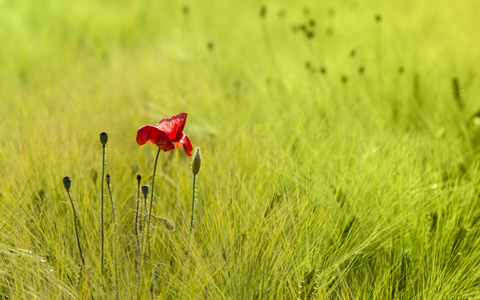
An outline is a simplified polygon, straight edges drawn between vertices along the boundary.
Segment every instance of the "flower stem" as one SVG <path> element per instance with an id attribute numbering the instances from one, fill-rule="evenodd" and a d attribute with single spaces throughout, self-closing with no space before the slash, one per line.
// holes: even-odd
<path id="1" fill-rule="evenodd" d="M 137 299 L 140 299 L 140 289 L 141 275 L 143 267 L 145 262 L 144 261 L 149 257 L 150 253 L 150 230 L 151 218 L 153 203 L 154 194 L 155 180 L 156 169 L 159 155 L 161 148 L 159 148 L 155 160 L 152 181 L 151 197 L 149 209 L 148 220 L 145 228 L 146 232 L 146 239 L 148 247 L 148 251 L 145 251 L 145 230 L 142 236 L 142 253 L 143 259 L 141 259 L 140 267 L 138 271 L 137 290 Z"/>
<path id="2" fill-rule="evenodd" d="M 101 273 L 103 276 L 104 272 L 104 182 L 105 156 L 105 151 L 106 153 L 105 145 L 102 145 L 103 150 L 102 159 L 102 164 L 101 195 Z"/>
<path id="3" fill-rule="evenodd" d="M 150 216 L 152 215 L 152 211 L 154 195 L 155 182 L 155 178 L 157 163 L 160 152 L 160 147 L 157 153 L 154 165 L 153 175 L 152 178 L 152 186 L 151 195 L 148 218 L 147 226 L 146 230 L 147 234 L 147 248 L 148 246 L 147 259 L 150 255 L 151 253 L 150 245 L 151 247 L 150 240 L 150 228 L 151 220 Z"/>
<path id="4" fill-rule="evenodd" d="M 74 204 L 69 191 L 67 191 L 72 207 L 74 215 L 74 226 L 76 235 L 77 243 L 80 255 L 83 265 L 85 265 L 85 261 L 83 255 L 82 249 L 81 247 L 79 235 L 77 227 L 77 216 Z"/>
<path id="5" fill-rule="evenodd" d="M 138 224 L 138 220 L 140 205 L 140 180 L 138 180 L 137 199 L 136 211 L 135 220 L 135 233 L 137 242 L 139 259 L 141 258 L 141 248 L 139 235 Z"/>
<path id="6" fill-rule="evenodd" d="M 119 299 L 119 294 L 118 275 L 118 271 L 117 267 L 118 261 L 117 247 L 118 239 L 118 227 L 115 214 L 115 207 L 112 195 L 110 184 L 110 180 L 107 180 L 107 188 L 108 186 L 109 195 L 112 207 L 112 213 L 114 225 L 114 254 L 114 268 L 115 274 L 116 294 L 116 298 L 114 299 Z"/>
<path id="7" fill-rule="evenodd" d="M 190 232 L 191 235 L 193 231 L 194 213 L 195 194 L 196 182 L 196 174 L 194 174 L 193 178 L 192 199 L 191 217 Z"/>
<path id="8" fill-rule="evenodd" d="M 186 258 L 188 258 L 190 250 L 190 247 L 191 241 L 193 237 L 193 232 L 194 214 L 195 205 L 194 207 L 195 200 L 195 196 L 196 180 L 196 175 L 195 173 L 193 177 L 192 196 L 192 200 L 191 215 L 190 232 L 190 236 L 188 242 L 186 253 Z"/>

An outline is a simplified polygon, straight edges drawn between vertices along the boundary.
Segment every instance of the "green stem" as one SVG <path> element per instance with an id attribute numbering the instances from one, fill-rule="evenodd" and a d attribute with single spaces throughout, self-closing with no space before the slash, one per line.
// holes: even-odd
<path id="1" fill-rule="evenodd" d="M 190 236 L 188 242 L 186 254 L 186 259 L 188 259 L 190 248 L 191 241 L 193 237 L 193 231 L 194 215 L 194 211 L 195 205 L 194 207 L 195 197 L 196 179 L 196 174 L 194 174 L 193 181 L 192 194 L 192 198 L 191 217 L 190 232 Z"/>
<path id="2" fill-rule="evenodd" d="M 138 224 L 138 220 L 140 204 L 140 181 L 138 181 L 137 198 L 136 214 L 135 219 L 135 233 L 137 241 L 138 251 L 139 258 L 141 258 L 141 248 L 139 236 Z"/>
<path id="3" fill-rule="evenodd" d="M 149 214 L 147 215 L 151 216 L 152 215 L 152 211 L 154 195 L 155 182 L 155 178 L 157 163 L 160 152 L 160 147 L 157 153 L 155 161 L 153 174 L 152 179 L 152 187 L 150 203 L 149 210 Z M 150 229 L 151 219 L 149 216 L 147 224 L 147 248 L 148 246 L 147 259 L 150 255 L 151 253 L 150 245 L 151 247 L 150 240 Z"/>
<path id="4" fill-rule="evenodd" d="M 119 293 L 118 288 L 119 288 L 118 281 L 118 274 L 117 263 L 118 257 L 117 253 L 118 233 L 118 226 L 116 220 L 115 212 L 115 208 L 111 190 L 110 184 L 107 180 L 107 185 L 111 202 L 112 208 L 112 212 L 114 224 L 114 231 L 115 229 L 114 236 L 114 269 L 115 273 L 116 293 L 116 299 L 120 298 L 119 297 Z"/>
<path id="5" fill-rule="evenodd" d="M 80 255 L 83 265 L 85 265 L 85 261 L 84 259 L 82 250 L 80 242 L 79 235 L 77 227 L 77 216 L 74 204 L 69 191 L 67 191 L 72 207 L 74 215 L 74 226 L 76 235 L 77 243 Z"/>
<path id="6" fill-rule="evenodd" d="M 152 184 L 151 197 L 147 225 L 144 229 L 144 233 L 142 236 L 142 253 L 143 259 L 141 256 L 141 261 L 139 271 L 138 269 L 137 284 L 137 299 L 140 299 L 140 289 L 141 275 L 144 264 L 145 259 L 150 255 L 150 229 L 151 219 L 150 217 L 152 212 L 154 193 L 155 182 L 155 178 L 157 163 L 160 152 L 161 149 L 159 147 L 155 160 L 153 173 L 152 180 Z M 145 251 L 145 229 L 146 231 L 146 238 L 148 247 L 148 251 Z"/>
<path id="7" fill-rule="evenodd" d="M 103 276 L 104 272 L 104 179 L 105 159 L 105 145 L 103 145 L 102 163 L 102 167 L 101 194 L 101 273 Z"/>
<path id="8" fill-rule="evenodd" d="M 194 175 L 193 180 L 193 185 L 192 192 L 193 190 L 192 201 L 191 216 L 190 233 L 191 235 L 193 231 L 194 213 L 194 209 L 195 197 L 195 193 L 196 183 L 195 185 L 196 179 L 196 175 Z"/>

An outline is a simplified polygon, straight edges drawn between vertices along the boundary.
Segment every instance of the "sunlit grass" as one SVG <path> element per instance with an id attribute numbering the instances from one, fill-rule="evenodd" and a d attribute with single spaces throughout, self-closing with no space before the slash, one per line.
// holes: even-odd
<path id="1" fill-rule="evenodd" d="M 185 130 L 194 145 L 202 147 L 202 168 L 196 179 L 195 228 L 187 261 L 184 254 L 190 239 L 192 187 L 191 160 L 179 149 L 159 155 L 153 214 L 171 220 L 177 230 L 167 230 L 163 223 L 152 223 L 152 252 L 149 269 L 156 271 L 155 295 L 180 299 L 305 299 L 311 297 L 321 299 L 477 299 L 480 295 L 478 172 L 479 129 L 476 115 L 480 88 L 476 66 L 480 45 L 474 38 L 478 26 L 478 4 L 471 0 L 458 3 L 440 1 L 433 6 L 415 1 L 352 3 L 341 5 L 333 1 L 312 4 L 284 1 L 259 3 L 143 1 L 67 2 L 0 1 L 0 173 L 0 299 L 115 298 L 113 241 L 115 229 L 109 200 L 105 202 L 106 276 L 101 276 L 100 219 L 101 146 L 98 133 L 109 132 L 105 173 L 110 175 L 118 229 L 118 284 L 120 299 L 134 298 L 139 250 L 135 233 L 138 175 L 149 185 L 156 151 L 137 146 L 135 139 L 137 128 L 185 110 L 189 115 Z M 86 265 L 81 265 L 73 223 L 73 212 L 61 178 L 72 177 L 71 192 L 82 228 L 80 234 Z M 314 39 L 292 29 L 314 19 Z M 451 87 L 454 77 L 462 90 L 462 107 Z M 263 4 L 267 8 L 264 19 L 259 15 Z"/>

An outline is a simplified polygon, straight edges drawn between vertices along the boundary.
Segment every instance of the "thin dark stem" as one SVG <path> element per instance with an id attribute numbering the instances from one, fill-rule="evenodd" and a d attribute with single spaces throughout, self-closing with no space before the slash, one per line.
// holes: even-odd
<path id="1" fill-rule="evenodd" d="M 155 178 L 157 163 L 160 152 L 160 147 L 157 153 L 154 165 L 154 167 L 152 179 L 152 186 L 150 203 L 149 210 L 149 214 L 147 215 L 151 216 L 152 214 L 153 203 L 154 195 L 155 182 Z M 147 229 L 147 244 L 148 250 L 147 257 L 149 257 L 151 253 L 149 252 L 151 252 L 150 245 L 151 247 L 150 240 L 150 228 L 151 220 L 149 216 L 148 220 L 147 225 L 146 231 Z"/>
<path id="2" fill-rule="evenodd" d="M 105 159 L 105 145 L 103 145 L 102 163 L 102 167 L 101 194 L 101 273 L 103 276 L 104 272 L 104 179 Z"/>
<path id="3" fill-rule="evenodd" d="M 74 204 L 69 191 L 67 191 L 72 207 L 74 215 L 74 226 L 76 235 L 77 243 L 80 255 L 83 265 L 85 265 L 85 261 L 84 259 L 80 241 L 79 235 L 77 227 L 77 216 Z"/>
<path id="4" fill-rule="evenodd" d="M 144 229 L 144 232 L 142 236 L 142 255 L 141 260 L 140 267 L 138 271 L 136 291 L 137 293 L 137 299 L 140 299 L 140 289 L 141 275 L 144 264 L 146 259 L 150 254 L 150 229 L 151 219 L 152 218 L 148 217 L 147 225 Z M 152 181 L 151 199 L 150 202 L 149 212 L 148 216 L 151 216 L 152 211 L 154 194 L 155 180 L 156 169 L 159 155 L 161 150 L 159 147 L 155 160 Z M 147 241 L 148 249 L 149 250 L 145 251 L 145 239 Z M 146 229 L 146 234 L 144 233 Z"/>
<path id="5" fill-rule="evenodd" d="M 118 238 L 118 227 L 115 214 L 115 207 L 111 190 L 110 184 L 107 180 L 107 185 L 109 193 L 109 195 L 112 207 L 112 214 L 115 228 L 114 237 L 114 260 L 115 258 L 114 265 L 115 276 L 116 290 L 116 299 L 120 298 L 119 297 L 119 293 L 118 288 L 119 290 L 118 279 L 118 270 L 117 266 L 118 262 L 117 248 Z"/>
<path id="6" fill-rule="evenodd" d="M 140 259 L 141 257 L 141 248 L 139 235 L 138 224 L 138 220 L 140 205 L 140 181 L 138 181 L 137 198 L 136 214 L 135 219 L 135 233 L 137 241 L 138 249 L 138 253 Z"/>
<path id="7" fill-rule="evenodd" d="M 145 195 L 144 199 L 144 203 L 145 215 L 149 214 L 148 213 L 147 198 Z"/>

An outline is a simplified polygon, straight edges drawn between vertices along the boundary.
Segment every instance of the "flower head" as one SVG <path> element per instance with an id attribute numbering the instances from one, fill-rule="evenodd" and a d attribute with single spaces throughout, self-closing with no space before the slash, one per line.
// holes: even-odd
<path id="1" fill-rule="evenodd" d="M 146 199 L 149 193 L 149 186 L 147 185 L 142 185 L 141 188 L 143 194 Z"/>
<path id="2" fill-rule="evenodd" d="M 183 147 L 188 156 L 192 156 L 191 152 L 193 148 L 190 141 L 183 131 L 186 121 L 187 113 L 180 113 L 169 118 L 163 118 L 156 126 L 148 125 L 142 127 L 138 130 L 136 140 L 139 145 L 142 145 L 148 142 L 149 143 L 157 145 L 161 149 L 166 152 L 172 150 L 176 147 Z"/>
<path id="3" fill-rule="evenodd" d="M 64 186 L 67 191 L 68 192 L 71 186 L 71 178 L 67 176 L 63 178 L 63 182 Z"/>
<path id="4" fill-rule="evenodd" d="M 108 134 L 106 132 L 102 132 L 100 135 L 100 140 L 103 146 L 105 146 L 108 140 Z"/>

